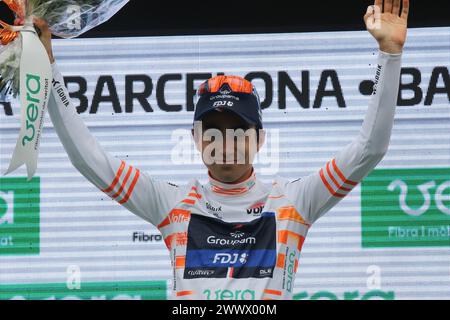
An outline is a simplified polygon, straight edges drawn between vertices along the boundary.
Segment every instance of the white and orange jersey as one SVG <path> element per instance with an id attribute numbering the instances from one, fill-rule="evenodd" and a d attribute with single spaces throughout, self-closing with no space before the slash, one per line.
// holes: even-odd
<path id="1" fill-rule="evenodd" d="M 401 56 L 380 52 L 374 91 L 360 131 L 355 139 L 341 150 L 318 171 L 300 179 L 292 180 L 276 177 L 270 185 L 263 184 L 253 172 L 250 178 L 238 184 L 226 184 L 215 180 L 209 175 L 209 183 L 201 184 L 197 179 L 180 186 L 165 181 L 155 180 L 148 174 L 105 152 L 88 130 L 72 104 L 57 66 L 53 64 L 54 79 L 52 93 L 48 108 L 55 129 L 74 166 L 91 182 L 130 211 L 154 225 L 161 231 L 170 254 L 173 267 L 172 296 L 179 299 L 288 299 L 292 297 L 292 290 L 301 250 L 309 228 L 313 223 L 341 200 L 377 165 L 387 151 L 392 129 L 398 92 L 401 62 Z"/>

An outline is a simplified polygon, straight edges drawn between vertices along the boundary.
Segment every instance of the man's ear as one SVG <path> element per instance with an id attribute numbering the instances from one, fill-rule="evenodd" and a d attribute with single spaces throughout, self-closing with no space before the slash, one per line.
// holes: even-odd
<path id="1" fill-rule="evenodd" d="M 259 135 L 258 146 L 257 151 L 259 152 L 263 145 L 264 145 L 266 138 L 266 131 L 263 129 L 259 129 Z"/>

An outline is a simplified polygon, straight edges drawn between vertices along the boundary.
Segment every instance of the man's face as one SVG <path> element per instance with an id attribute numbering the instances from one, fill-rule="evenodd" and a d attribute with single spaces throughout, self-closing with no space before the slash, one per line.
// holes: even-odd
<path id="1" fill-rule="evenodd" d="M 237 115 L 229 111 L 215 111 L 207 114 L 203 117 L 201 123 L 197 122 L 192 132 L 198 149 L 201 151 L 203 161 L 213 176 L 223 182 L 232 182 L 237 180 L 243 176 L 252 166 L 254 157 L 259 150 L 262 144 L 262 136 L 259 146 L 257 140 L 256 127 L 247 123 Z"/>

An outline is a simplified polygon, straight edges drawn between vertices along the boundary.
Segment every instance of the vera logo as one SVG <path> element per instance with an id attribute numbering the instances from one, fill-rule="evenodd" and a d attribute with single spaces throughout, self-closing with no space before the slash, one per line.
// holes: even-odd
<path id="1" fill-rule="evenodd" d="M 295 265 L 296 255 L 294 251 L 293 251 L 288 254 L 287 253 L 288 260 L 286 266 L 287 271 L 286 280 L 286 289 L 290 292 L 292 292 L 294 280 L 295 272 L 296 272 Z"/>
<path id="2" fill-rule="evenodd" d="M 13 192 L 0 191 L 0 225 L 6 224 L 10 224 L 10 225 L 14 223 L 13 206 Z"/>
<path id="3" fill-rule="evenodd" d="M 4 284 L 0 284 L 0 300 L 162 300 L 167 299 L 167 285 L 166 281 L 146 281 L 124 282 L 82 282 L 74 285 L 66 283 L 48 283 Z"/>
<path id="4" fill-rule="evenodd" d="M 36 130 L 35 129 L 35 122 L 38 117 L 38 105 L 41 101 L 34 96 L 39 94 L 41 88 L 40 81 L 40 76 L 27 74 L 26 77 L 26 95 L 28 104 L 26 110 L 26 134 L 22 139 L 22 146 L 25 146 L 26 143 L 30 142 L 34 139 Z"/>
<path id="5" fill-rule="evenodd" d="M 450 246 L 450 168 L 432 169 L 389 169 L 375 170 L 367 177 L 363 181 L 361 185 L 362 217 L 362 247 L 403 247 L 426 246 Z"/>
<path id="6" fill-rule="evenodd" d="M 25 176 L 24 178 L 0 178 L 0 255 L 17 254 L 39 254 L 39 210 L 40 202 L 39 198 L 40 188 L 40 181 L 39 177 L 35 177 L 27 183 Z"/>
<path id="7" fill-rule="evenodd" d="M 400 191 L 399 200 L 399 204 L 402 211 L 409 215 L 414 216 L 419 216 L 428 211 L 431 205 L 431 193 L 430 189 L 435 189 L 436 185 L 435 181 L 430 181 L 417 186 L 417 188 L 421 193 L 424 199 L 423 203 L 419 208 L 415 209 L 410 207 L 406 202 L 406 198 L 408 191 L 408 185 L 404 181 L 400 180 L 395 180 L 388 186 L 388 190 L 394 191 L 398 188 Z M 450 207 L 446 207 L 444 204 L 444 200 L 450 200 L 450 195 L 444 195 L 443 193 L 446 189 L 450 188 L 450 180 L 441 184 L 436 190 L 434 196 L 436 205 L 438 210 L 446 214 L 450 215 Z"/>

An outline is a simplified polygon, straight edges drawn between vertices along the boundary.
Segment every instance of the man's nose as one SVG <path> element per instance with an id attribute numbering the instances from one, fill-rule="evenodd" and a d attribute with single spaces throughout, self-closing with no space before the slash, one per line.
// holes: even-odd
<path id="1" fill-rule="evenodd" d="M 236 144 L 235 144 L 233 139 L 229 138 L 228 139 L 225 137 L 223 145 L 224 150 L 226 153 L 230 152 L 234 152 L 234 151 L 236 148 Z"/>

